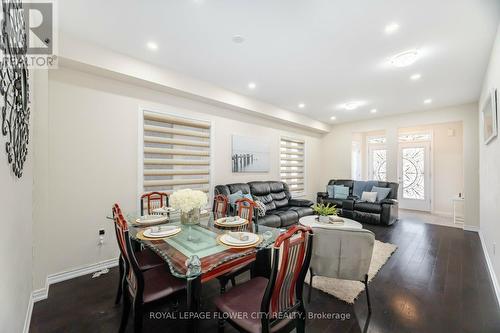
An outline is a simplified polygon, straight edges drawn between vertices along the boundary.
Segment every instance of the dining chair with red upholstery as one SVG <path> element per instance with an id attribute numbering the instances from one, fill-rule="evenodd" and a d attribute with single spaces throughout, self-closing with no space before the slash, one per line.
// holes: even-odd
<path id="1" fill-rule="evenodd" d="M 134 322 L 134 333 L 142 332 L 143 316 L 145 307 L 167 301 L 185 291 L 186 284 L 181 280 L 176 278 L 171 274 L 167 265 L 163 265 L 146 271 L 142 271 L 137 261 L 130 238 L 127 224 L 117 204 L 113 209 L 120 250 L 126 264 L 124 291 L 124 301 L 122 317 L 119 332 L 124 332 L 127 325 L 130 310 L 132 307 Z"/>
<path id="2" fill-rule="evenodd" d="M 146 271 L 152 268 L 165 265 L 165 261 L 151 250 L 147 248 L 135 251 L 134 254 L 139 266 L 142 271 Z M 115 304 L 118 304 L 121 300 L 123 292 L 123 286 L 125 282 L 125 269 L 126 263 L 120 251 L 119 262 L 119 281 L 115 300 Z M 122 247 L 121 242 L 121 236 L 117 229 L 116 222 L 116 214 L 121 213 L 118 206 L 113 206 L 113 215 L 115 226 L 115 232 L 118 244 L 120 248 Z"/>
<path id="3" fill-rule="evenodd" d="M 218 312 L 219 324 L 219 333 L 223 333 L 226 320 L 239 331 L 255 333 L 262 332 L 289 332 L 295 328 L 298 333 L 305 332 L 305 326 L 306 310 L 304 306 L 303 295 L 304 280 L 310 263 L 313 237 L 312 229 L 302 226 L 294 226 L 276 239 L 272 251 L 272 266 L 270 278 L 256 277 L 233 288 L 226 293 L 217 297 L 214 302 Z"/>
<path id="4" fill-rule="evenodd" d="M 149 192 L 151 193 L 146 193 L 142 195 L 140 199 L 140 203 L 141 211 L 142 215 L 149 215 L 153 214 L 153 210 L 159 208 L 168 207 L 169 201 L 168 194 L 163 192 Z"/>
<path id="5" fill-rule="evenodd" d="M 216 218 L 220 218 L 226 216 L 228 208 L 228 199 L 226 196 L 218 194 L 214 198 L 213 213 Z"/>

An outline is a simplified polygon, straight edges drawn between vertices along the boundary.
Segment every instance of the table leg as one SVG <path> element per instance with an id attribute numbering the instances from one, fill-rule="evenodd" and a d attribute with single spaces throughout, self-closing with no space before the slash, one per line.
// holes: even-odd
<path id="1" fill-rule="evenodd" d="M 188 332 L 193 333 L 198 333 L 199 320 L 192 315 L 198 313 L 200 305 L 200 301 L 201 289 L 202 286 L 201 281 L 201 275 L 193 278 L 189 278 L 187 282 L 187 305 L 189 316 L 188 322 L 187 324 Z"/>

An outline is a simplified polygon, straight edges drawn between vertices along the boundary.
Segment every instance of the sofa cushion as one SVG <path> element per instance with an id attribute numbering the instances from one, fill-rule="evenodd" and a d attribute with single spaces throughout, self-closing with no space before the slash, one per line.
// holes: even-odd
<path id="1" fill-rule="evenodd" d="M 286 210 L 278 211 L 280 210 L 275 210 L 273 215 L 275 215 L 279 216 L 281 223 L 281 227 L 284 227 L 289 226 L 293 224 L 298 223 L 299 216 L 297 212 L 292 210 Z"/>
<path id="2" fill-rule="evenodd" d="M 357 211 L 369 213 L 380 213 L 382 208 L 382 206 L 378 203 L 360 202 L 356 202 L 354 207 L 355 211 Z"/>
<path id="3" fill-rule="evenodd" d="M 236 183 L 232 184 L 228 184 L 227 186 L 231 194 L 236 192 L 240 191 L 244 194 L 249 194 L 250 192 L 251 194 L 249 185 L 245 183 Z"/>
<path id="4" fill-rule="evenodd" d="M 306 216 L 313 215 L 314 213 L 313 209 L 310 207 L 302 207 L 293 206 L 289 207 L 289 209 L 294 211 L 297 212 L 299 218 Z"/>
<path id="5" fill-rule="evenodd" d="M 272 182 L 268 182 L 270 187 L 271 193 L 275 193 L 284 192 L 288 200 L 291 199 L 291 194 L 290 192 L 287 184 L 283 182 L 279 181 L 270 181 Z"/>
<path id="6" fill-rule="evenodd" d="M 269 214 L 262 217 L 258 217 L 258 224 L 260 225 L 264 225 L 270 227 L 280 227 L 281 225 L 281 220 L 279 216 L 277 215 L 271 214 Z"/>

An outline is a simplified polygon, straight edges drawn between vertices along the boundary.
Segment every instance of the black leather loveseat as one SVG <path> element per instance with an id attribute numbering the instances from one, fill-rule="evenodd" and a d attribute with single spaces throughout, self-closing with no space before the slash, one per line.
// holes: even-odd
<path id="1" fill-rule="evenodd" d="M 313 215 L 313 211 L 311 207 L 314 203 L 309 200 L 293 199 L 286 183 L 279 181 L 253 181 L 255 182 L 230 184 L 224 185 L 217 185 L 215 188 L 215 196 L 220 194 L 228 196 L 241 190 L 243 194 L 251 194 L 254 200 L 262 201 L 266 207 L 266 215 L 261 217 L 256 217 L 256 223 L 273 227 L 287 227 L 297 223 L 300 217 L 309 215 Z"/>
<path id="2" fill-rule="evenodd" d="M 327 192 L 318 192 L 317 199 L 318 203 L 332 204 L 341 209 L 340 215 L 347 218 L 350 218 L 363 223 L 390 225 L 398 220 L 398 204 L 397 197 L 399 184 L 394 182 L 372 181 L 335 180 L 330 180 L 328 185 L 342 185 L 349 188 L 349 194 L 347 199 L 340 199 L 330 198 Z M 371 191 L 372 186 L 391 188 L 388 195 L 385 199 L 373 203 L 360 201 L 362 191 Z"/>

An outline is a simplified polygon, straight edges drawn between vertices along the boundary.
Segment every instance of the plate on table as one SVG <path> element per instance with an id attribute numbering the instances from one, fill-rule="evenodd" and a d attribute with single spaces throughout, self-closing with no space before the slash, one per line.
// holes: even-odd
<path id="1" fill-rule="evenodd" d="M 167 216 L 157 215 L 144 215 L 146 216 L 142 216 L 134 221 L 138 224 L 149 224 L 160 223 L 168 221 L 168 217 Z"/>
<path id="2" fill-rule="evenodd" d="M 160 207 L 162 208 L 157 208 L 152 210 L 153 213 L 162 214 L 164 214 L 174 212 L 177 210 L 171 207 Z"/>
<path id="3" fill-rule="evenodd" d="M 236 217 L 233 221 L 231 218 L 232 217 L 225 217 L 215 220 L 214 223 L 215 225 L 225 227 L 235 227 L 245 225 L 248 223 L 248 220 L 244 219 L 240 217 Z"/>
<path id="4" fill-rule="evenodd" d="M 178 233 L 182 230 L 179 226 L 170 226 L 166 225 L 168 226 L 161 226 L 149 228 L 145 230 L 144 230 L 143 234 L 145 237 L 152 238 L 162 238 L 174 235 Z"/>
<path id="5" fill-rule="evenodd" d="M 261 236 L 253 233 L 247 232 L 232 232 L 217 236 L 219 241 L 219 242 L 223 244 L 231 247 L 240 248 L 252 247 L 258 245 L 262 240 Z"/>

